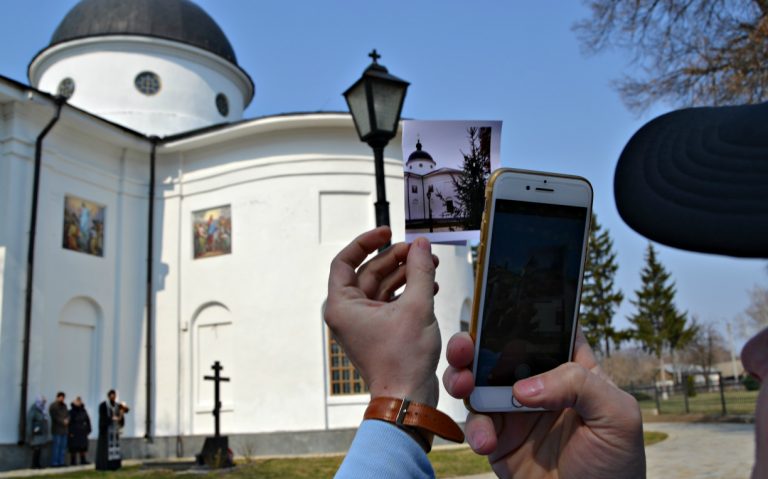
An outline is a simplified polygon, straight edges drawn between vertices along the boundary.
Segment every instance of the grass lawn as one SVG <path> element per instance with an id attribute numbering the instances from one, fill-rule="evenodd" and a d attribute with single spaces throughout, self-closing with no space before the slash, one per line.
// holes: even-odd
<path id="1" fill-rule="evenodd" d="M 668 433 L 653 431 L 644 431 L 644 445 L 647 447 L 651 445 L 655 444 L 664 440 L 668 437 Z"/>
<path id="2" fill-rule="evenodd" d="M 759 391 L 725 391 L 726 410 L 727 414 L 750 414 L 754 413 L 757 396 Z M 722 410 L 721 400 L 719 392 L 699 392 L 695 397 L 689 397 L 689 412 L 695 414 L 720 414 Z M 685 414 L 684 396 L 681 394 L 676 394 L 665 401 L 661 399 L 660 403 L 661 409 L 660 414 Z M 656 409 L 656 402 L 652 399 L 639 402 L 641 409 Z"/>
<path id="3" fill-rule="evenodd" d="M 332 478 L 344 457 L 340 456 L 305 457 L 245 460 L 240 457 L 237 468 L 206 473 L 179 473 L 168 470 L 154 469 L 142 469 L 138 466 L 128 467 L 112 472 L 81 471 L 46 477 L 63 478 L 135 479 L 209 478 L 300 479 L 313 479 Z M 452 448 L 436 449 L 429 456 L 437 477 L 451 477 L 484 473 L 492 471 L 486 458 L 475 454 L 467 446 Z M 658 432 L 649 431 L 644 433 L 645 446 L 650 445 L 666 439 L 667 434 Z"/>

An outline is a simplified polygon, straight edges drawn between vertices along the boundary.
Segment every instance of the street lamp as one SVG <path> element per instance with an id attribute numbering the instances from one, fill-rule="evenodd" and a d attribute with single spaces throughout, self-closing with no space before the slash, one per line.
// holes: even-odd
<path id="1" fill-rule="evenodd" d="M 361 141 L 368 143 L 374 152 L 377 199 L 375 206 L 376 226 L 389 225 L 389 207 L 386 198 L 384 177 L 383 152 L 386 145 L 396 135 L 406 92 L 409 83 L 389 74 L 387 68 L 377 63 L 380 56 L 375 49 L 369 54 L 373 61 L 363 73 L 362 77 L 343 93 L 349 107 L 357 131 Z"/>

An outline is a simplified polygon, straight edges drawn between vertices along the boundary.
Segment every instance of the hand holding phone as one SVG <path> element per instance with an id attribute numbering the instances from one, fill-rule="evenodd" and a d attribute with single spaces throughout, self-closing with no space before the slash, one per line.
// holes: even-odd
<path id="1" fill-rule="evenodd" d="M 645 478 L 645 460 L 640 409 L 634 398 L 614 385 L 601 370 L 583 334 L 577 329 L 573 360 L 550 371 L 517 382 L 514 387 L 521 403 L 530 409 L 545 408 L 551 411 L 538 412 L 470 413 L 465 424 L 466 441 L 477 454 L 487 455 L 494 470 L 499 477 L 622 478 Z M 470 369 L 473 358 L 474 344 L 468 333 L 458 333 L 449 340 L 446 353 L 449 366 L 443 377 L 443 383 L 450 396 L 465 400 L 474 390 L 474 378 Z"/>
<path id="2" fill-rule="evenodd" d="M 469 399 L 469 407 L 475 411 L 531 411 L 514 397 L 512 387 L 518 381 L 551 370 L 571 360 L 591 214 L 592 187 L 584 178 L 556 174 L 507 169 L 499 169 L 489 179 L 478 257 L 479 264 L 476 284 L 471 333 L 476 342 L 473 370 L 475 387 Z"/>

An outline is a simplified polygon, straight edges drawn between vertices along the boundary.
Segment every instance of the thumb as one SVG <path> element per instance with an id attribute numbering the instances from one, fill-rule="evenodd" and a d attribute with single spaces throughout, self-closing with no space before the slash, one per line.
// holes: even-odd
<path id="1" fill-rule="evenodd" d="M 431 252 L 431 244 L 426 238 L 420 237 L 411 244 L 406 261 L 406 286 L 401 299 L 405 302 L 411 304 L 432 304 L 433 298 L 435 274 L 435 267 Z"/>
<path id="2" fill-rule="evenodd" d="M 598 422 L 604 419 L 610 420 L 619 417 L 627 417 L 628 408 L 638 409 L 636 401 L 628 394 L 576 362 L 568 362 L 555 369 L 539 375 L 516 382 L 513 387 L 514 396 L 523 405 L 529 407 L 539 407 L 551 410 L 574 409 L 586 423 Z"/>

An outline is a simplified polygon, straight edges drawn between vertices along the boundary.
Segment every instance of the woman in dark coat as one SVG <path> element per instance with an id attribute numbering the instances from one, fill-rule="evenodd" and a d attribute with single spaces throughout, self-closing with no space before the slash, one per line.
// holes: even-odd
<path id="1" fill-rule="evenodd" d="M 51 440 L 50 431 L 50 422 L 45 408 L 46 400 L 45 396 L 38 396 L 35 402 L 28 411 L 26 429 L 26 441 L 32 450 L 33 455 L 32 462 L 32 468 L 37 469 L 41 468 L 41 449 Z"/>
<path id="2" fill-rule="evenodd" d="M 92 429 L 89 416 L 79 395 L 71 404 L 71 408 L 69 412 L 70 417 L 68 434 L 68 445 L 71 458 L 71 465 L 77 465 L 77 454 L 80 459 L 80 464 L 88 464 L 86 458 L 89 442 L 88 437 Z"/>

